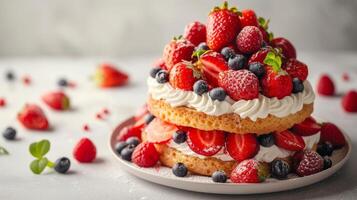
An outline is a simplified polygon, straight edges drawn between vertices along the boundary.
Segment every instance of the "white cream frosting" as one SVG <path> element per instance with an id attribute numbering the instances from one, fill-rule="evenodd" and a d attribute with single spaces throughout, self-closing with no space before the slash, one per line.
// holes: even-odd
<path id="1" fill-rule="evenodd" d="M 202 95 L 198 95 L 192 91 L 186 91 L 173 88 L 169 83 L 159 84 L 153 77 L 149 77 L 147 81 L 149 92 L 152 98 L 158 100 L 164 100 L 172 106 L 174 107 L 185 106 L 196 109 L 198 111 L 203 112 L 209 115 L 217 116 L 230 113 L 238 114 L 242 118 L 249 118 L 255 122 L 258 118 L 265 118 L 270 114 L 279 117 L 284 117 L 302 110 L 304 104 L 308 104 L 313 103 L 315 96 L 312 87 L 308 81 L 304 81 L 304 91 L 296 94 L 292 94 L 281 99 L 273 98 L 269 98 L 260 94 L 258 98 L 251 100 L 246 100 L 234 101 L 227 96 L 224 101 L 212 100 L 207 93 Z"/>

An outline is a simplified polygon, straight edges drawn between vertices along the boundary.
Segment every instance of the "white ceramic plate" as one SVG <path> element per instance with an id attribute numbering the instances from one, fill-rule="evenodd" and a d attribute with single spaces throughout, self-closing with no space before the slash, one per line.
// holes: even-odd
<path id="1" fill-rule="evenodd" d="M 343 148 L 334 152 L 331 158 L 333 163 L 332 167 L 316 174 L 304 177 L 291 176 L 286 180 L 269 179 L 262 183 L 254 184 L 249 184 L 221 183 L 213 183 L 210 177 L 195 175 L 189 175 L 186 177 L 180 178 L 173 175 L 170 168 L 164 167 L 162 166 L 154 168 L 141 168 L 120 158 L 115 150 L 116 137 L 122 128 L 130 124 L 134 123 L 134 119 L 131 118 L 118 125 L 112 134 L 110 140 L 110 147 L 114 156 L 116 157 L 123 169 L 136 176 L 151 182 L 175 188 L 186 190 L 206 193 L 225 194 L 247 194 L 270 193 L 294 189 L 310 185 L 325 179 L 339 170 L 346 162 L 349 158 L 351 153 L 351 139 L 345 134 L 347 145 Z"/>

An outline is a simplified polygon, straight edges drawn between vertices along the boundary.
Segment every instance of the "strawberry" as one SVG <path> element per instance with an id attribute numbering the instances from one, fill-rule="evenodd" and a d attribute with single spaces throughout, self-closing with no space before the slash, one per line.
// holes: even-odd
<path id="1" fill-rule="evenodd" d="M 98 86 L 103 88 L 114 87 L 122 86 L 126 84 L 127 84 L 129 78 L 127 74 L 116 69 L 115 66 L 110 64 L 105 63 L 103 64 L 102 64 L 97 68 L 94 76 L 94 80 L 97 85 Z"/>
<path id="2" fill-rule="evenodd" d="M 136 112 L 134 117 L 135 121 L 138 121 L 146 116 L 149 112 L 147 106 L 147 104 L 145 104 L 141 106 Z"/>
<path id="3" fill-rule="evenodd" d="M 229 133 L 226 140 L 226 149 L 231 157 L 237 161 L 238 162 L 251 158 L 255 156 L 259 150 L 259 145 L 256 138 L 254 134 L 246 133 L 248 134 L 239 134 Z"/>
<path id="4" fill-rule="evenodd" d="M 288 130 L 284 130 L 286 131 L 279 132 L 275 132 L 274 135 L 275 143 L 277 146 L 287 150 L 293 151 L 297 151 L 302 150 L 305 148 L 305 143 L 303 139 L 300 135 L 297 135 Z"/>
<path id="5" fill-rule="evenodd" d="M 330 142 L 334 147 L 335 148 L 339 148 L 343 147 L 346 143 L 345 137 L 344 136 L 342 132 L 335 124 L 329 123 L 328 122 L 322 124 L 321 129 L 320 142 Z"/>
<path id="6" fill-rule="evenodd" d="M 224 145 L 225 141 L 225 136 L 224 132 L 220 131 L 206 131 L 193 128 L 188 128 L 187 133 L 187 143 L 191 150 L 198 154 L 206 156 L 210 156 L 214 155 L 221 150 Z"/>
<path id="7" fill-rule="evenodd" d="M 308 150 L 303 152 L 303 155 L 295 156 L 293 157 L 299 157 L 300 161 L 298 161 L 295 167 L 296 167 L 296 173 L 300 176 L 306 176 L 310 175 L 315 174 L 323 170 L 324 162 L 323 158 L 317 153 L 318 152 Z"/>
<path id="8" fill-rule="evenodd" d="M 173 133 L 174 133 L 178 130 L 177 126 L 168 123 L 161 120 L 157 118 L 156 118 L 152 120 L 152 121 L 144 130 L 147 135 L 146 136 L 146 141 L 154 143 L 159 144 L 168 142 L 172 137 Z"/>
<path id="9" fill-rule="evenodd" d="M 261 162 L 258 161 L 253 159 L 248 159 L 250 160 L 245 160 L 241 162 L 233 169 L 231 173 L 230 178 L 233 183 L 259 183 L 265 181 L 265 179 L 269 177 L 270 175 L 269 165 L 267 163 Z"/>
<path id="10" fill-rule="evenodd" d="M 38 106 L 34 104 L 26 104 L 24 108 L 18 113 L 17 118 L 20 123 L 25 127 L 29 129 L 40 130 L 47 130 L 49 127 L 49 123 L 42 109 Z"/>
<path id="11" fill-rule="evenodd" d="M 155 60 L 154 64 L 153 62 L 153 67 L 162 68 L 160 69 L 167 70 L 166 63 L 165 65 L 165 60 L 162 58 L 157 58 L 159 59 Z"/>
<path id="12" fill-rule="evenodd" d="M 343 73 L 342 76 L 342 80 L 348 82 L 350 79 L 349 75 L 347 74 L 349 73 Z"/>
<path id="13" fill-rule="evenodd" d="M 282 55 L 283 53 L 284 57 L 288 59 L 292 58 L 296 58 L 296 51 L 294 47 L 290 41 L 285 38 L 279 37 L 280 38 L 275 38 L 271 41 L 271 45 L 275 48 L 280 48 L 282 51 Z"/>
<path id="14" fill-rule="evenodd" d="M 178 63 L 184 60 L 187 61 L 191 61 L 191 58 L 194 51 L 195 46 L 189 41 L 179 36 L 177 39 L 176 37 L 167 44 L 164 49 L 163 54 L 163 58 L 168 71 L 170 71 L 173 66 Z"/>
<path id="15" fill-rule="evenodd" d="M 204 79 L 206 79 L 209 85 L 213 87 L 217 87 L 218 85 L 218 76 L 220 72 L 225 71 L 229 69 L 228 64 L 224 58 L 222 54 L 215 52 L 211 51 L 206 53 L 199 57 L 199 60 L 198 65 L 202 72 Z"/>
<path id="16" fill-rule="evenodd" d="M 241 51 L 240 52 L 249 54 L 257 51 L 262 47 L 263 41 L 263 37 L 259 28 L 258 28 L 254 26 L 245 26 L 238 35 L 236 39 L 237 48 Z"/>
<path id="17" fill-rule="evenodd" d="M 288 60 L 285 65 L 285 69 L 289 75 L 293 78 L 297 78 L 302 81 L 306 80 L 306 79 L 308 75 L 308 69 L 307 65 L 293 58 L 292 58 Z"/>
<path id="18" fill-rule="evenodd" d="M 82 138 L 76 145 L 74 148 L 73 153 L 74 158 L 79 162 L 82 163 L 90 163 L 94 161 L 96 157 L 96 148 L 92 141 L 88 138 Z"/>
<path id="19" fill-rule="evenodd" d="M 2 107 L 6 106 L 6 99 L 4 98 L 0 98 L 0 107 Z"/>
<path id="20" fill-rule="evenodd" d="M 185 27 L 185 30 L 183 36 L 186 39 L 196 46 L 200 44 L 201 42 L 205 42 L 206 40 L 206 26 L 200 22 L 196 21 L 189 24 Z"/>
<path id="21" fill-rule="evenodd" d="M 262 34 L 263 38 L 263 39 L 268 45 L 273 38 L 273 33 L 268 31 L 269 25 L 270 20 L 269 19 L 267 20 L 262 17 L 259 17 L 258 19 L 259 25 L 258 27 Z"/>
<path id="22" fill-rule="evenodd" d="M 261 81 L 262 91 L 263 94 L 268 97 L 277 97 L 278 99 L 282 99 L 283 97 L 288 96 L 291 94 L 293 87 L 292 80 L 290 76 L 285 71 L 281 69 L 281 63 L 282 65 L 281 57 L 270 51 L 264 61 L 266 65 L 266 72 Z"/>
<path id="23" fill-rule="evenodd" d="M 296 134 L 303 136 L 309 136 L 317 133 L 320 131 L 321 127 L 316 121 L 314 118 L 310 117 L 308 117 L 302 122 L 298 124 L 296 124 L 292 127 L 291 131 Z"/>
<path id="24" fill-rule="evenodd" d="M 219 73 L 219 86 L 223 88 L 233 100 L 238 101 L 243 99 L 244 100 L 250 100 L 256 98 L 258 98 L 259 94 L 259 81 L 255 74 L 247 70 L 243 69 L 244 70 L 236 70 L 238 71 L 230 70 Z"/>
<path id="25" fill-rule="evenodd" d="M 346 112 L 357 112 L 357 91 L 353 90 L 350 90 L 344 97 L 343 95 L 342 102 L 342 106 Z"/>
<path id="26" fill-rule="evenodd" d="M 141 136 L 142 130 L 145 124 L 143 123 L 141 124 L 135 125 L 131 125 L 127 126 L 122 129 L 121 130 L 117 137 L 117 141 L 125 141 L 129 138 L 132 137 L 136 137 L 140 139 L 141 141 Z"/>
<path id="27" fill-rule="evenodd" d="M 225 1 L 222 7 L 215 7 L 210 13 L 208 17 L 207 26 L 206 24 L 207 30 L 207 44 L 209 48 L 215 51 L 220 51 L 224 47 L 230 44 L 236 37 L 241 30 L 241 26 L 238 13 L 236 8 L 228 8 L 228 3 Z"/>
<path id="28" fill-rule="evenodd" d="M 326 74 L 322 74 L 320 78 L 317 85 L 317 91 L 320 95 L 329 96 L 333 96 L 335 92 L 335 88 L 334 83 L 330 77 Z"/>
<path id="29" fill-rule="evenodd" d="M 188 91 L 192 91 L 194 83 L 201 77 L 200 73 L 196 70 L 195 70 L 193 65 L 189 62 L 183 62 L 177 63 L 171 70 L 169 76 L 169 81 L 172 87 Z"/>
<path id="30" fill-rule="evenodd" d="M 64 92 L 60 91 L 54 91 L 56 92 L 52 92 L 46 93 L 43 97 L 42 95 L 42 100 L 50 107 L 55 110 L 66 110 L 70 108 L 70 101 L 68 97 Z"/>
<path id="31" fill-rule="evenodd" d="M 241 16 L 239 16 L 240 20 L 240 21 L 242 28 L 248 26 L 254 26 L 258 27 L 259 24 L 258 21 L 257 17 L 254 11 L 250 9 L 244 9 L 242 10 L 241 11 Z"/>
<path id="32" fill-rule="evenodd" d="M 159 159 L 159 154 L 156 149 L 153 143 L 145 142 L 140 144 L 135 148 L 135 149 L 132 155 L 131 161 L 140 167 L 151 167 L 155 166 Z"/>
<path id="33" fill-rule="evenodd" d="M 273 51 L 272 48 L 262 48 L 251 56 L 248 62 L 248 65 L 255 62 L 260 62 L 258 63 L 264 64 L 264 61 L 267 55 L 270 51 Z"/>

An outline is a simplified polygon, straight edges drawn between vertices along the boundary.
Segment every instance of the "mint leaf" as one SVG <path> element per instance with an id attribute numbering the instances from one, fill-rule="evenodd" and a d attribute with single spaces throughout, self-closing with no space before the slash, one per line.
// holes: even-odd
<path id="1" fill-rule="evenodd" d="M 38 142 L 36 142 L 31 144 L 29 148 L 30 153 L 35 157 L 39 159 L 43 157 L 46 153 L 47 154 L 50 148 L 50 142 L 47 140 L 42 140 Z"/>
<path id="2" fill-rule="evenodd" d="M 30 165 L 30 168 L 33 173 L 37 174 L 41 174 L 46 167 L 48 162 L 47 158 L 44 157 L 44 158 L 33 160 Z"/>
<path id="3" fill-rule="evenodd" d="M 0 146 L 0 155 L 8 155 L 9 153 L 4 147 Z"/>
<path id="4" fill-rule="evenodd" d="M 275 54 L 274 52 L 268 52 L 268 55 L 267 53 L 265 60 L 264 58 L 264 63 L 272 67 L 275 72 L 279 72 L 281 68 L 282 61 L 280 56 Z"/>

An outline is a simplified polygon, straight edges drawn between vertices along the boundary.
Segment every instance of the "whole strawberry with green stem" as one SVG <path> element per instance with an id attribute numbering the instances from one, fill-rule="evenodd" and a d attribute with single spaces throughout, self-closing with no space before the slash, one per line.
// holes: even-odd
<path id="1" fill-rule="evenodd" d="M 262 92 L 265 96 L 270 97 L 276 97 L 279 99 L 285 98 L 283 97 L 288 96 L 292 93 L 293 86 L 292 81 L 292 79 L 288 73 L 281 68 L 282 62 L 281 57 L 273 52 L 269 52 L 266 57 L 264 61 L 266 69 L 266 73 L 262 78 L 261 80 Z"/>
<path id="2" fill-rule="evenodd" d="M 241 29 L 241 25 L 237 8 L 233 7 L 228 9 L 228 3 L 225 1 L 221 7 L 215 7 L 210 13 L 208 17 L 207 26 L 206 24 L 207 32 L 207 44 L 209 48 L 215 51 L 219 51 L 224 47 L 232 43 L 232 42 L 237 36 Z"/>
<path id="3" fill-rule="evenodd" d="M 60 91 L 56 91 L 52 92 L 49 92 L 42 96 L 42 100 L 50 107 L 55 110 L 68 110 L 70 107 L 70 100 L 68 97 L 64 92 Z"/>
<path id="4" fill-rule="evenodd" d="M 184 62 L 177 63 L 171 70 L 169 76 L 169 81 L 172 87 L 188 91 L 192 91 L 194 83 L 201 77 L 201 73 L 197 70 L 191 62 L 183 61 Z"/>
<path id="5" fill-rule="evenodd" d="M 195 46 L 189 41 L 186 39 L 182 38 L 182 36 L 178 36 L 180 37 L 174 37 L 164 48 L 163 54 L 163 58 L 165 62 L 165 64 L 169 72 L 173 67 L 174 65 L 182 61 L 191 61 L 192 55 L 194 51 Z"/>

